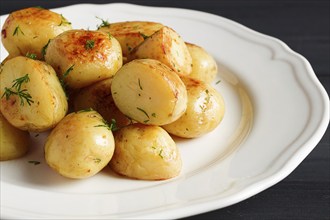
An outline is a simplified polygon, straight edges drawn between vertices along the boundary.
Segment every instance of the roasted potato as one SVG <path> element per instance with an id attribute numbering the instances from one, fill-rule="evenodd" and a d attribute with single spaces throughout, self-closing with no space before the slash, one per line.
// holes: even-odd
<path id="1" fill-rule="evenodd" d="M 112 157 L 114 150 L 114 141 L 113 134 L 104 120 L 98 113 L 92 110 L 93 111 L 85 111 L 70 113 L 54 128 L 48 137 L 45 144 L 45 157 L 47 164 L 61 175 L 66 177 L 79 179 L 93 176 L 106 166 Z"/>
<path id="2" fill-rule="evenodd" d="M 77 30 L 72 30 L 62 33 L 52 40 L 51 40 L 47 48 L 45 58 L 46 62 L 53 66 L 59 77 L 70 88 L 76 89 L 88 86 L 104 79 L 112 77 L 122 65 L 122 54 L 120 45 L 116 39 L 109 34 L 97 31 Z"/>
<path id="3" fill-rule="evenodd" d="M 43 58 L 43 48 L 47 45 L 48 41 L 61 33 L 68 30 L 72 29 L 71 23 L 66 20 L 62 15 L 51 11 L 46 9 L 34 7 L 35 8 L 28 8 L 16 11 L 10 14 L 6 20 L 2 28 L 1 34 L 2 40 L 3 45 L 11 56 L 16 56 L 20 55 L 24 56 L 27 54 L 35 54 L 38 60 Z"/>
<path id="4" fill-rule="evenodd" d="M 119 130 L 115 134 L 115 151 L 113 157 L 110 162 L 110 166 L 115 172 L 128 177 L 147 180 L 160 180 L 172 178 L 180 174 L 182 165 L 180 153 L 174 141 L 166 131 L 160 127 L 156 126 L 137 124 L 133 124 Z"/>
<path id="5" fill-rule="evenodd" d="M 218 69 L 217 66 L 216 62 L 212 56 L 203 48 L 194 44 L 188 43 L 186 43 L 187 47 L 192 58 L 192 62 L 193 66 L 192 67 L 192 71 L 189 77 L 203 81 L 207 83 L 211 83 L 213 81 L 217 74 Z"/>
<path id="6" fill-rule="evenodd" d="M 108 25 L 103 25 L 97 30 L 104 32 L 108 32 L 118 40 L 121 46 L 123 55 L 125 57 L 137 46 L 141 43 L 147 38 L 163 27 L 163 25 L 159 23 L 147 21 L 128 21 L 122 22 L 112 23 Z"/>
<path id="7" fill-rule="evenodd" d="M 186 138 L 193 138 L 198 137 L 207 133 L 211 131 L 217 127 L 222 120 L 224 116 L 225 108 L 224 102 L 222 96 L 213 88 L 208 84 L 204 82 L 188 77 L 181 77 L 187 89 L 188 99 L 187 109 L 185 113 L 177 120 L 169 124 L 163 126 L 163 128 L 171 134 L 181 137 Z"/>
<path id="8" fill-rule="evenodd" d="M 30 137 L 28 132 L 27 131 L 23 131 L 13 126 L 0 114 L 0 161 L 9 160 L 18 158 L 22 156 L 28 151 L 30 142 Z"/>
<path id="9" fill-rule="evenodd" d="M 185 86 L 179 76 L 172 70 L 157 60 L 147 59 L 137 59 L 125 64 L 116 74 L 113 79 L 111 88 L 112 96 L 116 105 L 122 113 L 135 120 L 143 124 L 162 125 L 167 124 L 172 122 L 179 118 L 185 111 L 187 106 L 187 94 Z"/>
<path id="10" fill-rule="evenodd" d="M 110 122 L 114 119 L 116 121 L 116 125 L 119 127 L 125 126 L 133 122 L 131 119 L 123 114 L 117 107 L 114 102 L 111 92 L 111 88 L 112 78 L 107 79 L 103 80 L 92 85 L 88 87 L 84 88 L 77 92 L 77 93 L 73 98 L 73 102 L 74 110 L 77 111 L 89 108 L 93 109 L 100 113 L 103 118 L 109 122 Z"/>
<path id="11" fill-rule="evenodd" d="M 190 54 L 185 43 L 181 37 L 172 29 L 165 26 L 146 39 L 138 46 L 134 48 L 128 56 L 128 61 L 136 59 L 142 59 L 146 58 L 155 59 L 163 63 L 179 74 L 187 75 L 191 73 L 192 69 L 192 59 Z"/>
<path id="12" fill-rule="evenodd" d="M 3 64 L 0 76 L 1 86 L 0 84 L 1 100 L 1 104 L 0 109 L 5 118 L 14 126 L 20 129 L 37 132 L 44 131 L 55 126 L 66 114 L 68 107 L 66 96 L 53 68 L 44 62 L 25 57 L 19 56 L 9 60 Z"/>
<path id="13" fill-rule="evenodd" d="M 108 165 L 117 173 L 134 179 L 153 180 L 162 180 L 176 177 L 181 173 L 182 165 L 180 153 L 171 135 L 186 138 L 193 138 L 201 136 L 215 129 L 223 119 L 225 110 L 223 97 L 209 84 L 217 75 L 217 64 L 211 55 L 201 47 L 184 41 L 176 31 L 160 23 L 148 21 L 130 21 L 110 23 L 102 19 L 97 31 L 83 30 L 72 30 L 71 23 L 60 14 L 41 8 L 27 8 L 10 14 L 3 25 L 1 35 L 2 41 L 9 54 L 3 58 L 0 67 L 0 130 L 0 161 L 13 159 L 23 156 L 28 150 L 30 143 L 30 132 L 40 132 L 51 130 L 44 144 L 44 156 L 49 167 L 64 177 L 75 179 L 82 179 L 94 176 Z"/>

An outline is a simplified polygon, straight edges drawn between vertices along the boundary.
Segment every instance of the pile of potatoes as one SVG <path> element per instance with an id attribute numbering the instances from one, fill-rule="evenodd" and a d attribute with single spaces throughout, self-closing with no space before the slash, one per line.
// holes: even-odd
<path id="1" fill-rule="evenodd" d="M 41 8 L 26 8 L 10 14 L 2 27 L 1 36 L 3 45 L 10 55 L 2 61 L 0 71 L 1 113 L 0 117 L 1 137 L 0 160 L 9 160 L 21 157 L 29 150 L 29 132 L 49 132 L 44 148 L 45 160 L 49 166 L 63 176 L 78 179 L 91 177 L 108 165 L 117 173 L 134 179 L 157 180 L 169 179 L 179 175 L 182 167 L 180 152 L 171 135 L 183 138 L 197 138 L 215 129 L 220 123 L 224 115 L 225 107 L 222 96 L 210 85 L 217 73 L 217 66 L 212 56 L 199 46 L 185 42 L 176 31 L 160 23 L 144 21 L 132 21 L 112 23 L 103 20 L 96 30 L 72 30 L 71 23 L 60 14 Z"/>

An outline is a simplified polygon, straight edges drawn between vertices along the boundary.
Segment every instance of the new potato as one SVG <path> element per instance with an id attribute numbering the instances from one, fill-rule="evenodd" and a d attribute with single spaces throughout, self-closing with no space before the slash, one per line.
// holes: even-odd
<path id="1" fill-rule="evenodd" d="M 48 165 L 64 177 L 79 179 L 93 176 L 106 166 L 112 157 L 114 150 L 114 140 L 112 132 L 108 128 L 103 119 L 96 111 L 81 111 L 69 114 L 54 128 L 48 137 L 45 144 L 45 158 Z"/>
<path id="2" fill-rule="evenodd" d="M 16 56 L 20 55 L 25 56 L 27 53 L 36 55 L 38 60 L 43 58 L 43 48 L 47 43 L 51 39 L 63 32 L 72 29 L 70 24 L 62 15 L 43 8 L 32 7 L 13 12 L 9 15 L 4 24 L 2 28 L 1 35 L 3 45 L 11 56 Z"/>
<path id="3" fill-rule="evenodd" d="M 213 88 L 208 84 L 202 81 L 197 80 L 189 77 L 181 77 L 187 89 L 188 98 L 187 109 L 185 113 L 177 120 L 169 124 L 162 126 L 166 131 L 177 136 L 185 138 L 193 138 L 198 137 L 207 133 L 215 129 L 220 123 L 223 117 L 225 112 L 225 108 L 224 101 L 221 95 Z"/>
<path id="4" fill-rule="evenodd" d="M 77 30 L 70 30 L 59 35 L 50 42 L 47 48 L 45 58 L 46 62 L 50 64 L 55 70 L 59 76 L 69 88 L 77 89 L 88 86 L 104 79 L 112 77 L 122 65 L 122 54 L 120 45 L 116 39 L 109 34 L 97 31 Z"/>
<path id="5" fill-rule="evenodd" d="M 22 156 L 28 151 L 30 142 L 30 137 L 28 132 L 20 130 L 21 129 L 16 128 L 13 126 L 0 114 L 0 161 L 9 160 L 18 158 Z"/>
<path id="6" fill-rule="evenodd" d="M 1 104 L 0 109 L 5 118 L 14 126 L 22 130 L 26 130 L 30 131 L 39 132 L 47 130 L 55 126 L 66 114 L 68 107 L 66 96 L 53 68 L 44 62 L 25 57 L 19 56 L 6 61 L 3 65 L 1 70 L 0 79 L 1 83 L 0 87 L 1 99 Z"/>
<path id="7" fill-rule="evenodd" d="M 211 83 L 214 79 L 216 77 L 217 73 L 218 70 L 217 65 L 213 57 L 203 48 L 194 44 L 188 43 L 186 43 L 187 47 L 192 58 L 192 71 L 189 77 L 203 81 L 207 83 Z"/>
<path id="8" fill-rule="evenodd" d="M 103 118 L 109 122 L 110 122 L 114 119 L 116 121 L 116 125 L 119 127 L 125 126 L 133 122 L 132 120 L 126 116 L 119 110 L 115 104 L 111 94 L 111 90 L 112 78 L 107 79 L 103 80 L 92 85 L 88 87 L 86 87 L 76 93 L 73 98 L 73 102 L 74 110 L 77 111 L 89 108 L 91 108 L 95 110 L 102 115 Z"/>
<path id="9" fill-rule="evenodd" d="M 156 126 L 137 124 L 132 124 L 121 129 L 115 133 L 115 142 L 116 148 L 112 159 L 110 162 L 110 166 L 115 172 L 128 177 L 147 180 L 160 180 L 172 178 L 180 174 L 182 163 L 179 150 L 173 140 L 167 132 L 160 127 Z"/>
<path id="10" fill-rule="evenodd" d="M 146 39 L 138 46 L 133 49 L 131 53 L 129 53 L 128 60 L 129 61 L 136 59 L 142 59 L 146 58 L 158 60 L 166 65 L 176 72 L 180 74 L 187 75 L 191 73 L 192 69 L 192 59 L 190 54 L 185 43 L 181 37 L 172 29 L 165 26 Z"/>
<path id="11" fill-rule="evenodd" d="M 2 41 L 9 54 L 2 62 L 0 69 L 1 112 L 0 117 L 0 160 L 11 160 L 22 156 L 27 152 L 31 138 L 27 131 L 40 132 L 53 128 L 44 144 L 44 154 L 47 164 L 58 173 L 66 178 L 81 179 L 91 177 L 98 173 L 108 164 L 117 173 L 131 178 L 147 180 L 163 180 L 178 176 L 182 168 L 180 152 L 170 134 L 185 138 L 198 137 L 211 131 L 220 123 L 224 115 L 224 103 L 221 95 L 208 84 L 214 79 L 217 71 L 217 65 L 212 56 L 199 46 L 184 42 L 180 35 L 172 29 L 159 23 L 146 21 L 128 21 L 109 24 L 103 20 L 97 31 L 82 30 L 72 30 L 71 25 L 62 15 L 42 8 L 28 8 L 11 13 L 6 20 L 1 32 Z M 62 86 L 69 92 L 69 99 L 75 112 L 66 115 L 68 108 L 68 102 Z M 47 62 L 32 60 L 36 58 Z M 115 137 L 111 132 L 115 128 Z M 109 124 L 115 121 L 117 125 Z"/>
<path id="12" fill-rule="evenodd" d="M 163 25 L 159 23 L 147 21 L 128 21 L 124 22 L 120 22 L 112 23 L 108 25 L 104 25 L 97 30 L 109 33 L 117 39 L 121 45 L 123 56 L 127 57 L 130 52 L 147 38 L 163 27 Z"/>
<path id="13" fill-rule="evenodd" d="M 179 118 L 185 111 L 187 106 L 187 94 L 185 86 L 179 76 L 172 70 L 157 60 L 147 59 L 137 59 L 125 64 L 117 73 L 113 79 L 111 89 L 112 96 L 116 105 L 119 109 L 123 113 L 134 120 L 144 124 L 161 125 L 167 124 L 172 122 Z"/>

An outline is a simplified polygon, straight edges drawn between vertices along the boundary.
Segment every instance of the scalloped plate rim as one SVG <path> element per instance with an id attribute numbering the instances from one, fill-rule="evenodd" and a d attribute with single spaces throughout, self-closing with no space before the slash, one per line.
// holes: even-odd
<path id="1" fill-rule="evenodd" d="M 135 7 L 140 8 L 146 8 L 150 10 L 168 9 L 172 12 L 179 11 L 184 12 L 187 14 L 194 14 L 194 13 L 206 16 L 206 21 L 211 21 L 211 18 L 214 18 L 214 23 L 220 20 L 230 26 L 233 26 L 240 31 L 249 33 L 257 37 L 265 39 L 270 43 L 274 43 L 281 47 L 281 51 L 288 55 L 292 56 L 300 61 L 309 75 L 305 76 L 310 78 L 314 88 L 318 91 L 323 105 L 323 115 L 319 116 L 319 122 L 317 128 L 304 143 L 302 147 L 294 152 L 292 157 L 284 163 L 284 165 L 269 173 L 264 173 L 262 179 L 258 178 L 249 185 L 245 187 L 238 194 L 230 195 L 226 198 L 217 199 L 217 197 L 201 202 L 193 202 L 186 204 L 175 206 L 167 210 L 150 211 L 146 213 L 135 215 L 138 218 L 144 217 L 145 218 L 175 218 L 184 217 L 228 206 L 234 204 L 250 197 L 272 186 L 282 180 L 292 172 L 314 148 L 318 142 L 319 142 L 326 130 L 329 122 L 329 98 L 325 90 L 317 78 L 309 62 L 301 55 L 297 53 L 290 48 L 285 43 L 278 39 L 258 32 L 229 19 L 220 16 L 198 11 L 188 9 L 176 8 L 169 8 L 139 5 L 123 3 L 111 3 L 107 4 L 77 4 L 58 8 L 54 8 L 54 10 L 60 10 L 64 8 L 81 6 L 86 7 L 99 7 L 103 6 L 110 7 L 127 7 L 130 9 Z M 2 201 L 1 209 L 5 208 Z M 94 215 L 92 218 L 101 216 Z M 274 45 L 267 45 L 270 47 L 274 47 Z M 18 216 L 8 216 L 9 218 Z M 5 15 L 1 15 L 2 19 Z"/>

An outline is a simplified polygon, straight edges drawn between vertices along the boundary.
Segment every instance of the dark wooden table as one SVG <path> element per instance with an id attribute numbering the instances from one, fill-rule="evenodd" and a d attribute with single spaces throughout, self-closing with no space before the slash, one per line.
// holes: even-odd
<path id="1" fill-rule="evenodd" d="M 295 51 L 301 54 L 309 60 L 317 76 L 329 94 L 330 90 L 330 46 L 329 31 L 330 9 L 329 0 L 288 0 L 253 0 L 249 1 L 239 0 L 161 0 L 155 1 L 150 0 L 122 1 L 143 5 L 185 8 L 203 11 L 219 15 L 238 22 L 259 32 L 279 38 Z M 229 207 L 186 218 L 190 220 L 199 219 L 251 219 L 255 220 L 276 219 L 288 219 L 311 220 L 330 219 L 330 134 L 328 129 L 320 142 L 306 159 L 300 164 L 296 170 L 281 182 L 251 198 Z M 50 1 L 40 0 L 0 0 L 1 15 L 6 14 L 18 9 L 31 6 L 41 6 L 45 8 L 51 8 L 80 3 L 109 3 L 115 1 L 97 0 L 93 1 L 63 0 Z"/>

